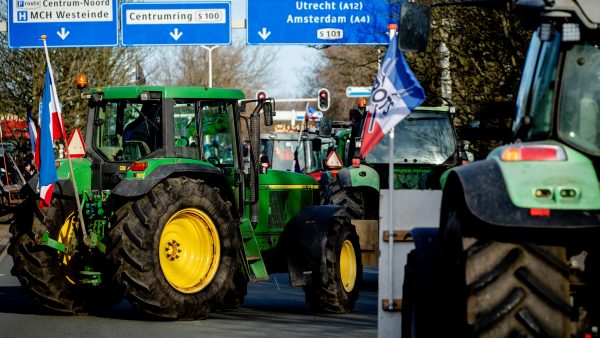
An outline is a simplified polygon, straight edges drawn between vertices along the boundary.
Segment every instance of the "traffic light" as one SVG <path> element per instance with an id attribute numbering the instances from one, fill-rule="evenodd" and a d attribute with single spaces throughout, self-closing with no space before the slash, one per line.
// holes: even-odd
<path id="1" fill-rule="evenodd" d="M 324 88 L 320 88 L 318 92 L 317 105 L 318 109 L 323 112 L 328 110 L 330 105 L 330 100 L 329 91 Z"/>
<path id="2" fill-rule="evenodd" d="M 258 90 L 256 94 L 256 99 L 259 100 L 265 100 L 268 96 L 266 91 L 264 90 Z"/>

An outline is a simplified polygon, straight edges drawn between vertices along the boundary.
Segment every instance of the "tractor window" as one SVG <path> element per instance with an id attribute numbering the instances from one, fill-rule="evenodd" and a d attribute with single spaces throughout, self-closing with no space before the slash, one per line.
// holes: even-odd
<path id="1" fill-rule="evenodd" d="M 200 159 L 200 152 L 197 140 L 197 132 L 195 115 L 196 107 L 195 102 L 179 100 L 176 100 L 174 107 L 174 144 L 175 156 L 196 159 Z"/>
<path id="2" fill-rule="evenodd" d="M 531 95 L 531 105 L 529 110 L 529 114 L 532 118 L 532 125 L 527 139 L 543 139 L 547 137 L 550 132 L 553 109 L 553 105 L 556 75 L 557 75 L 556 68 L 558 59 L 560 42 L 560 34 L 556 33 L 555 39 L 543 43 L 536 72 L 533 79 L 533 86 Z"/>
<path id="3" fill-rule="evenodd" d="M 564 67 L 558 123 L 558 136 L 566 142 L 597 156 L 600 155 L 600 139 L 598 126 L 600 125 L 600 47 L 587 44 L 585 45 L 575 45 L 567 50 Z"/>
<path id="4" fill-rule="evenodd" d="M 232 120 L 230 119 L 233 115 L 234 109 L 234 102 L 212 101 L 202 101 L 199 107 L 199 115 L 202 116 L 201 123 L 201 134 L 200 138 L 202 146 L 202 159 L 207 160 L 212 163 L 217 163 L 223 165 L 229 165 L 233 166 L 235 153 L 234 141 L 234 126 Z"/>
<path id="5" fill-rule="evenodd" d="M 457 145 L 452 122 L 446 113 L 442 113 L 431 111 L 415 111 L 395 126 L 394 151 L 394 163 L 421 164 L 442 164 L 456 152 Z M 389 156 L 389 137 L 385 136 L 366 157 L 367 163 L 387 163 Z"/>
<path id="6" fill-rule="evenodd" d="M 94 147 L 107 161 L 121 161 L 128 162 L 135 161 L 162 147 L 161 124 L 161 103 L 156 101 L 142 101 L 114 100 L 116 101 L 109 101 L 98 107 L 94 123 Z"/>

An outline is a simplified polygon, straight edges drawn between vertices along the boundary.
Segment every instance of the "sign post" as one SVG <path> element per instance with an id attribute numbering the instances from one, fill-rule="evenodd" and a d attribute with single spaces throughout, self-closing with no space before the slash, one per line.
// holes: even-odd
<path id="1" fill-rule="evenodd" d="M 249 45 L 284 44 L 335 45 L 350 45 L 359 44 L 384 45 L 389 43 L 388 30 L 388 24 L 397 21 L 398 5 L 385 0 L 336 1 L 326 0 L 301 1 L 290 0 L 247 0 L 248 18 L 247 41 Z"/>
<path id="2" fill-rule="evenodd" d="M 121 8 L 122 33 L 121 42 L 123 46 L 166 45 L 231 45 L 231 33 L 230 2 L 202 3 L 187 2 L 171 3 L 160 3 L 150 2 L 148 3 L 122 3 Z"/>
<path id="3" fill-rule="evenodd" d="M 55 1 L 33 0 L 8 0 L 8 40 L 10 48 L 39 48 L 43 47 L 39 37 L 43 35 L 47 36 L 46 42 L 48 47 L 85 47 L 118 46 L 116 4 L 117 0 L 79 0 L 65 1 L 61 0 Z"/>

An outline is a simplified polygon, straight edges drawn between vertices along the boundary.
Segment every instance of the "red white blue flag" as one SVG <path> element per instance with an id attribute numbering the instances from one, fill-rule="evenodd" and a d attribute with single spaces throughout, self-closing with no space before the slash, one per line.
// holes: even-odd
<path id="1" fill-rule="evenodd" d="M 394 36 L 391 40 L 373 85 L 362 135 L 361 157 L 366 156 L 382 138 L 386 134 L 415 108 L 423 102 L 425 97 L 423 89 L 409 67 L 401 52 L 398 53 L 397 40 Z"/>
<path id="2" fill-rule="evenodd" d="M 56 93 L 52 83 L 49 70 L 47 70 L 44 90 L 42 100 L 40 107 L 40 112 L 39 159 L 39 181 L 38 185 L 40 193 L 40 207 L 43 208 L 49 205 L 51 200 L 54 187 L 54 183 L 58 181 L 55 163 L 55 158 L 54 154 L 53 143 L 56 127 L 53 115 L 57 115 L 58 110 L 58 104 L 53 93 Z M 60 130 L 58 135 L 63 134 Z"/>
<path id="3" fill-rule="evenodd" d="M 38 135 L 38 129 L 37 125 L 33 119 L 31 115 L 31 109 L 28 109 L 27 114 L 28 131 L 29 135 L 31 150 L 34 159 L 37 158 L 37 149 L 36 147 Z M 36 160 L 35 163 L 39 164 L 39 161 Z"/>

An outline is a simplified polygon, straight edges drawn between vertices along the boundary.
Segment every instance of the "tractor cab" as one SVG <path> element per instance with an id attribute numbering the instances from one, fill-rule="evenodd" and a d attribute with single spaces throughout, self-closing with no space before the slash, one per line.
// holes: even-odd
<path id="1" fill-rule="evenodd" d="M 89 156 L 97 166 L 93 166 L 100 175 L 94 175 L 94 189 L 110 189 L 120 182 L 128 169 L 144 171 L 152 159 L 163 159 L 176 158 L 207 162 L 223 171 L 232 171 L 235 164 L 242 163 L 234 160 L 238 154 L 235 127 L 235 112 L 238 106 L 238 101 L 244 97 L 242 91 L 223 89 L 208 89 L 196 87 L 112 87 L 92 89 L 90 93 L 90 115 L 94 117 L 88 121 L 86 139 L 91 146 L 88 150 Z"/>

